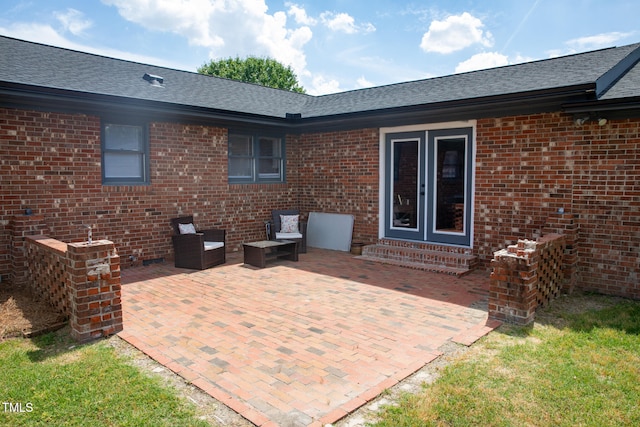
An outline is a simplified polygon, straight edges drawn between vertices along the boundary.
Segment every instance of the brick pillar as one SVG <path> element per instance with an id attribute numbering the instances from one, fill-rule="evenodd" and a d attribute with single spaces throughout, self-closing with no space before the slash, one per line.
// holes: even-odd
<path id="1" fill-rule="evenodd" d="M 575 288 L 578 278 L 578 250 L 580 242 L 579 227 L 576 215 L 568 213 L 553 213 L 547 220 L 545 225 L 542 230 L 542 235 L 555 234 L 560 234 L 565 236 L 565 244 L 562 269 L 564 277 L 562 292 L 566 294 L 571 294 Z"/>
<path id="2" fill-rule="evenodd" d="M 44 222 L 44 217 L 41 215 L 19 215 L 12 218 L 9 225 L 10 239 L 10 269 L 9 282 L 17 286 L 22 286 L 27 283 L 28 271 L 28 265 L 26 255 L 25 236 L 45 234 L 47 227 Z"/>
<path id="3" fill-rule="evenodd" d="M 99 240 L 89 244 L 85 243 L 68 243 L 68 268 L 70 295 L 70 308 L 71 316 L 70 320 L 72 337 L 81 342 L 115 334 L 123 329 L 121 295 L 120 258 L 112 242 L 107 240 Z"/>
<path id="4" fill-rule="evenodd" d="M 494 253 L 494 258 L 491 262 L 492 270 L 490 278 L 489 301 L 489 317 L 506 322 L 525 325 L 533 321 L 537 304 L 537 268 L 536 241 L 519 240 L 517 245 L 512 245 L 507 248 Z"/>

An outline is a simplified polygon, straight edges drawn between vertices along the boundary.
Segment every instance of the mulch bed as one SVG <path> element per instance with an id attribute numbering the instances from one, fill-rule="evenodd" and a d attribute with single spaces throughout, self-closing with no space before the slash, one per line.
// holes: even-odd
<path id="1" fill-rule="evenodd" d="M 0 285 L 0 341 L 8 338 L 23 337 L 27 338 L 53 331 L 66 325 L 66 319 L 52 308 L 46 301 L 37 299 L 24 287 L 16 287 Z"/>

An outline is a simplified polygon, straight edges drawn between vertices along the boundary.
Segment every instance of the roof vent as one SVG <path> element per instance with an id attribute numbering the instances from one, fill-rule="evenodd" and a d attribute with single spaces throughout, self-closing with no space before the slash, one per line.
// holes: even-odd
<path id="1" fill-rule="evenodd" d="M 164 78 L 160 76 L 152 74 L 146 73 L 145 73 L 143 77 L 143 79 L 149 82 L 152 86 L 157 87 L 163 87 Z"/>

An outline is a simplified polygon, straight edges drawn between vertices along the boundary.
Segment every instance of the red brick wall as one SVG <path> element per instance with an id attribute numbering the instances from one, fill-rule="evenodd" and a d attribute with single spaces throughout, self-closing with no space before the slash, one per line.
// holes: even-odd
<path id="1" fill-rule="evenodd" d="M 263 221 L 268 220 L 272 209 L 298 207 L 306 214 L 311 211 L 355 214 L 354 241 L 375 242 L 378 234 L 379 132 L 375 128 L 352 131 L 316 133 L 287 137 L 287 184 L 228 185 L 226 129 L 165 123 L 150 124 L 151 186 L 102 186 L 100 164 L 100 126 L 99 117 L 0 109 L 0 203 L 0 273 L 5 280 L 9 271 L 9 220 L 27 207 L 44 216 L 49 236 L 67 242 L 86 240 L 86 232 L 79 224 L 94 225 L 94 239 L 110 239 L 118 249 L 123 269 L 131 265 L 130 254 L 140 260 L 172 257 L 169 219 L 180 214 L 195 214 L 197 225 L 226 228 L 229 251 L 239 250 L 243 241 L 263 238 Z M 578 128 L 567 114 L 551 113 L 524 116 L 477 120 L 477 136 L 474 251 L 487 267 L 495 252 L 524 238 L 538 238 L 547 218 L 560 207 L 577 216 L 580 240 L 577 287 L 640 298 L 638 279 L 640 253 L 640 120 L 611 120 L 603 127 L 590 123 Z"/>
<path id="2" fill-rule="evenodd" d="M 292 184 L 246 185 L 229 185 L 227 181 L 227 129 L 153 122 L 149 127 L 151 154 L 151 186 L 102 186 L 101 181 L 100 152 L 100 119 L 93 116 L 39 112 L 0 108 L 0 178 L 2 185 L 0 192 L 0 274 L 4 280 L 8 280 L 10 267 L 10 221 L 14 216 L 23 214 L 26 207 L 32 208 L 34 214 L 42 215 L 50 236 L 66 242 L 86 241 L 87 232 L 80 224 L 93 225 L 93 238 L 113 241 L 120 255 L 123 269 L 131 265 L 130 256 L 135 256 L 137 265 L 143 260 L 159 258 L 168 259 L 172 257 L 170 218 L 184 214 L 194 214 L 196 225 L 221 227 L 227 229 L 228 251 L 239 250 L 243 241 L 261 239 L 264 234 L 264 221 L 269 219 L 272 209 L 298 206 Z M 296 176 L 296 159 L 292 152 L 288 164 L 289 176 Z M 288 144 L 291 152 L 295 144 Z"/>
<path id="3" fill-rule="evenodd" d="M 576 136 L 576 153 L 574 181 L 574 210 L 579 213 L 581 243 L 578 256 L 582 272 L 578 286 L 594 291 L 640 298 L 640 120 L 614 121 L 601 127 L 593 123 L 579 130 Z"/>
<path id="4" fill-rule="evenodd" d="M 578 288 L 606 293 L 640 298 L 640 185 L 640 120 L 611 120 L 603 127 L 591 122 L 581 127 L 576 126 L 569 115 L 555 113 L 537 115 L 478 120 L 477 137 L 474 251 L 486 265 L 496 251 L 516 242 L 521 238 L 535 238 L 539 236 L 547 218 L 560 207 L 577 216 L 580 244 L 578 250 Z"/>
<path id="5" fill-rule="evenodd" d="M 379 131 L 375 129 L 365 129 L 356 131 L 307 134 L 299 137 L 299 172 L 298 180 L 300 204 L 304 212 L 320 212 L 350 214 L 355 216 L 352 241 L 357 242 L 374 243 L 378 236 L 378 214 L 379 160 Z"/>
<path id="6" fill-rule="evenodd" d="M 521 238 L 534 238 L 540 236 L 540 230 L 549 214 L 561 207 L 570 212 L 572 192 L 571 178 L 574 159 L 569 127 L 575 126 L 568 119 L 557 114 L 540 115 L 481 120 L 477 122 L 476 150 L 475 227 L 474 245 L 485 264 L 493 257 L 493 252 L 515 243 Z"/>

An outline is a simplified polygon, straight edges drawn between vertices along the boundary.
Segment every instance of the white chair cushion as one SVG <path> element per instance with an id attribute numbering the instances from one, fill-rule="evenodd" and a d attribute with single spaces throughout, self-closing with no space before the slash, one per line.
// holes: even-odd
<path id="1" fill-rule="evenodd" d="M 290 239 L 300 239 L 303 237 L 301 233 L 298 232 L 294 233 L 288 233 L 276 232 L 276 239 L 285 239 L 283 240 Z"/>
<path id="2" fill-rule="evenodd" d="M 224 242 L 219 242 L 205 241 L 204 243 L 204 247 L 205 251 L 219 248 L 224 247 Z"/>
<path id="3" fill-rule="evenodd" d="M 195 234 L 196 230 L 193 224 L 194 223 L 183 224 L 179 223 L 178 226 L 181 235 L 182 234 Z"/>

